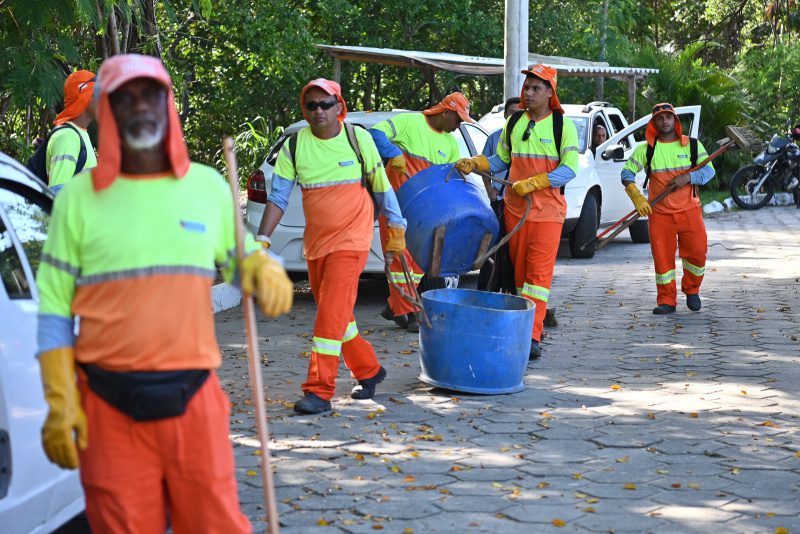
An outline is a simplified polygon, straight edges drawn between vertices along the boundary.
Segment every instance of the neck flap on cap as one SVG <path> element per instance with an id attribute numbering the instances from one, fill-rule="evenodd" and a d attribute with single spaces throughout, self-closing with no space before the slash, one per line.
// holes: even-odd
<path id="1" fill-rule="evenodd" d="M 97 116 L 99 145 L 98 150 L 98 165 L 92 171 L 93 188 L 98 192 L 111 185 L 120 172 L 122 152 L 119 132 L 108 96 L 128 81 L 139 78 L 149 78 L 160 82 L 167 90 L 167 102 L 168 124 L 164 144 L 172 172 L 176 178 L 182 178 L 189 170 L 190 162 L 179 117 L 175 105 L 171 79 L 161 61 L 154 57 L 135 54 L 127 54 L 114 56 L 106 60 L 99 71 L 95 97 L 99 99 Z"/>

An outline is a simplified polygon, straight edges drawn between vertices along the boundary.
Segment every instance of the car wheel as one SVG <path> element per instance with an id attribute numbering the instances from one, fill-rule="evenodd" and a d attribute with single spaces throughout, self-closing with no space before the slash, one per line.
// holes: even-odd
<path id="1" fill-rule="evenodd" d="M 649 243 L 650 241 L 648 221 L 644 220 L 636 220 L 629 228 L 630 237 L 634 243 Z"/>
<path id="2" fill-rule="evenodd" d="M 579 259 L 588 259 L 594 257 L 596 242 L 582 249 L 581 247 L 595 238 L 597 234 L 598 224 L 598 211 L 597 200 L 594 194 L 589 193 L 584 202 L 579 219 L 574 229 L 569 235 L 569 246 L 571 257 Z"/>

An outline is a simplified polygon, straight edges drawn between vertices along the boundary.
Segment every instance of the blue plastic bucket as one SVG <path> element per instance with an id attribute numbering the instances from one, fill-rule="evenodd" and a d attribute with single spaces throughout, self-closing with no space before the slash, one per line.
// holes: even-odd
<path id="1" fill-rule="evenodd" d="M 465 289 L 440 289 L 425 292 L 421 297 L 425 311 L 431 323 L 430 327 L 420 320 L 420 357 L 421 369 L 420 380 L 431 385 L 463 392 L 485 394 L 502 394 L 519 392 L 524 389 L 523 377 L 528 363 L 535 304 L 529 300 L 516 296 Z"/>
<path id="2" fill-rule="evenodd" d="M 405 238 L 408 251 L 423 271 L 430 272 L 435 229 L 441 226 L 445 227 L 441 266 L 438 276 L 452 276 L 464 274 L 472 270 L 484 235 L 490 232 L 492 236 L 490 246 L 498 240 L 499 224 L 490 204 L 483 185 L 466 180 L 449 164 L 432 166 L 414 175 L 397 192 L 397 198 L 402 213 L 408 224 Z"/>

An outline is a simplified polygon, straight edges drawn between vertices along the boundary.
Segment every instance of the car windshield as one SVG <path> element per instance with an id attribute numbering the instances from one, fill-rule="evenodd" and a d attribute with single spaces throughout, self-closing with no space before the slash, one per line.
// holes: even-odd
<path id="1" fill-rule="evenodd" d="M 577 131 L 578 141 L 578 145 L 579 153 L 584 153 L 587 147 L 587 138 L 588 118 L 584 117 L 569 117 L 573 122 L 575 126 Z"/>

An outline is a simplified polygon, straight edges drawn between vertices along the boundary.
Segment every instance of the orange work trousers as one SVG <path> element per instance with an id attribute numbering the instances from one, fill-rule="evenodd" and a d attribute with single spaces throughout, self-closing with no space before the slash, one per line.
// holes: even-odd
<path id="1" fill-rule="evenodd" d="M 416 307 L 401 297 L 399 292 L 389 283 L 389 294 L 388 303 L 395 316 L 404 315 L 408 313 L 412 313 L 416 311 Z M 393 282 L 402 288 L 408 295 L 413 295 L 411 286 L 407 283 L 400 258 L 397 254 L 390 265 L 389 270 L 389 274 L 390 278 L 387 282 Z M 414 288 L 418 286 L 424 274 L 421 268 L 415 263 L 408 250 L 404 250 L 403 254 L 408 265 Z M 379 216 L 379 227 L 384 256 L 386 254 L 385 245 L 387 238 L 387 219 L 383 216 Z"/>
<path id="2" fill-rule="evenodd" d="M 317 314 L 313 331 L 313 342 L 306 382 L 302 386 L 303 392 L 315 394 L 325 400 L 330 400 L 334 395 L 340 353 L 355 380 L 363 380 L 374 377 L 381 369 L 372 345 L 360 336 L 353 312 L 357 294 L 359 277 L 366 263 L 368 251 L 337 251 L 320 258 L 307 261 L 310 286 L 317 305 Z"/>
<path id="3" fill-rule="evenodd" d="M 701 284 L 704 276 L 707 253 L 707 236 L 700 206 L 685 211 L 666 214 L 655 212 L 649 216 L 649 231 L 656 276 L 657 304 L 676 306 L 677 295 L 676 284 L 675 263 L 676 246 L 683 264 L 683 275 L 681 281 L 681 290 L 685 295 L 699 294 Z"/>
<path id="4" fill-rule="evenodd" d="M 89 437 L 88 447 L 80 453 L 80 476 L 85 493 L 87 514 L 92 532 L 107 533 L 163 534 L 169 523 L 176 534 L 204 532 L 224 534 L 252 532 L 251 525 L 239 506 L 232 448 L 229 438 L 230 405 L 213 370 L 207 380 L 191 399 L 183 416 L 154 421 L 138 422 L 110 405 L 91 390 L 83 377 L 78 379 L 83 408 L 87 417 Z"/>
<path id="5" fill-rule="evenodd" d="M 543 323 L 546 312 L 563 223 L 526 221 L 520 230 L 510 238 L 508 243 L 510 255 L 514 268 L 514 276 L 517 294 L 534 302 L 536 306 L 531 338 L 539 343 L 543 329 Z M 513 216 L 506 210 L 504 219 L 507 233 L 511 231 L 520 219 Z"/>

